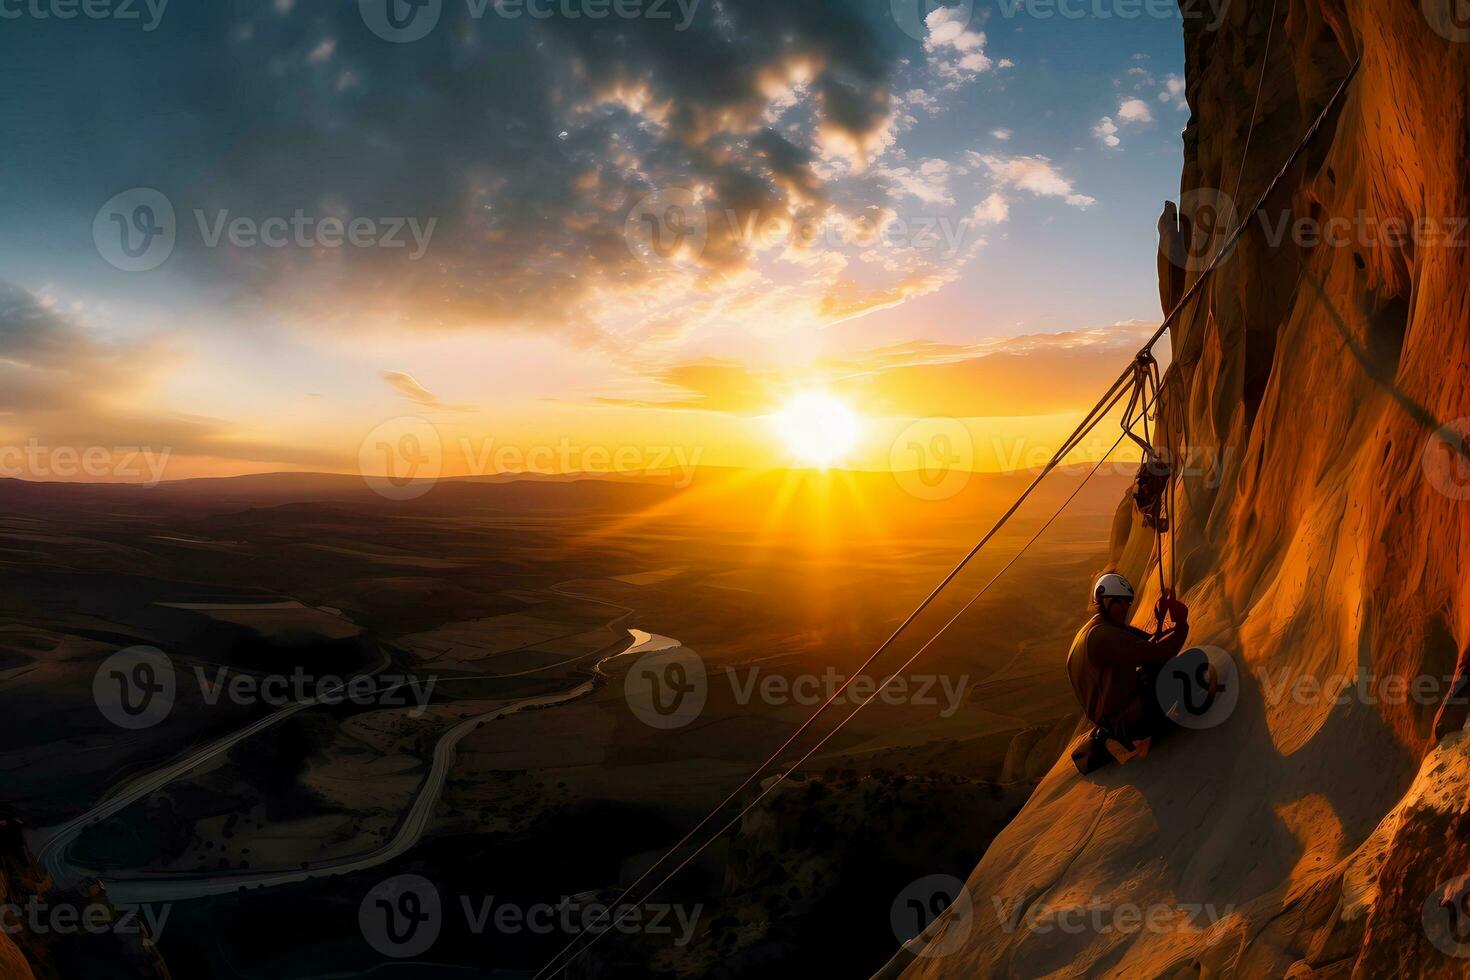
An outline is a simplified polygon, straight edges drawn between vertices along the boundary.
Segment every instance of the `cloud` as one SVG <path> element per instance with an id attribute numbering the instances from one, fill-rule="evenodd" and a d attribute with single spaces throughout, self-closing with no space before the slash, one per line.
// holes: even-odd
<path id="1" fill-rule="evenodd" d="M 139 166 L 176 207 L 182 227 L 169 271 L 240 315 L 289 316 L 318 330 L 524 330 L 558 333 L 579 345 L 615 347 L 625 342 L 616 316 L 649 303 L 750 280 L 763 256 L 724 229 L 723 216 L 805 219 L 811 209 L 852 208 L 853 195 L 831 195 L 830 185 L 877 161 L 896 144 L 899 126 L 895 93 L 916 88 L 920 69 L 906 67 L 889 32 L 843 0 L 745 0 L 719 9 L 704 3 L 691 19 L 475 18 L 464 4 L 446 3 L 435 30 L 414 44 L 386 45 L 363 26 L 357 4 L 197 4 L 172 9 L 152 70 L 129 65 L 107 96 L 108 139 L 132 148 L 90 168 L 66 193 L 93 208 L 138 180 Z M 205 248 L 191 224 L 194 211 L 263 221 L 290 216 L 436 220 L 424 259 L 408 262 L 409 248 Z M 711 238 L 686 269 L 645 262 L 624 237 L 629 217 L 647 195 L 667 187 L 691 188 L 714 220 Z M 83 64 L 105 61 L 105 40 L 59 32 L 38 39 Z M 38 119 L 97 90 L 94 78 L 52 86 L 33 110 Z M 66 146 L 53 138 L 28 143 L 18 164 L 37 170 Z M 198 153 L 160 155 L 156 149 L 188 143 Z"/>
<path id="2" fill-rule="evenodd" d="M 328 38 L 319 43 L 307 56 L 308 63 L 321 64 L 331 60 L 336 48 L 336 39 Z"/>
<path id="3" fill-rule="evenodd" d="M 947 161 L 940 159 L 927 159 L 916 167 L 905 166 L 889 167 L 874 172 L 888 180 L 900 193 L 914 198 L 926 204 L 937 205 L 947 205 L 955 203 L 948 187 L 953 168 Z"/>
<path id="4" fill-rule="evenodd" d="M 988 39 L 984 33 L 969 29 L 970 11 L 962 6 L 936 8 L 928 14 L 925 21 L 928 32 L 924 49 L 932 55 L 941 76 L 957 81 L 966 79 L 990 70 L 995 66 L 984 50 Z"/>
<path id="5" fill-rule="evenodd" d="M 1172 105 L 1176 110 L 1183 111 L 1188 109 L 1186 98 L 1186 87 L 1184 77 L 1177 75 L 1170 75 L 1165 79 L 1164 88 L 1158 95 L 1158 100 Z"/>
<path id="6" fill-rule="evenodd" d="M 991 131 L 991 136 L 996 139 L 1002 141 L 1009 141 L 1012 137 L 1013 133 L 1010 129 L 999 128 Z"/>
<path id="7" fill-rule="evenodd" d="M 1145 124 L 1153 122 L 1153 116 L 1148 104 L 1141 99 L 1135 98 L 1127 98 L 1120 103 L 1118 111 L 1118 118 L 1125 123 Z"/>
<path id="8" fill-rule="evenodd" d="M 1076 192 L 1072 182 L 1058 171 L 1049 158 L 1042 156 L 1015 156 L 1009 157 L 991 154 L 981 154 L 970 151 L 969 158 L 975 165 L 982 165 L 1004 186 L 1022 190 L 1041 197 L 1059 197 L 1074 207 L 1085 208 L 1097 203 L 1095 198 Z"/>
<path id="9" fill-rule="evenodd" d="M 1113 116 L 1103 116 L 1093 128 L 1091 133 L 1106 147 L 1115 149 L 1121 147 L 1120 125 L 1139 127 L 1151 124 L 1154 120 L 1150 107 L 1144 100 L 1137 98 L 1125 98 L 1120 101 L 1115 120 Z"/>
<path id="10" fill-rule="evenodd" d="M 145 447 L 167 459 L 186 455 L 277 463 L 302 461 L 319 456 L 257 441 L 223 421 L 169 411 L 159 392 L 164 373 L 180 364 L 181 356 L 157 339 L 109 342 L 60 311 L 55 300 L 0 281 L 0 448 L 38 446 L 43 466 L 57 452 L 85 453 L 97 446 L 118 460 L 129 459 L 132 448 Z M 19 473 L 24 479 L 70 478 L 55 457 L 56 470 Z M 151 474 L 119 472 L 109 474 L 116 478 L 146 478 Z M 12 452 L 6 465 L 16 462 Z"/>
<path id="11" fill-rule="evenodd" d="M 973 209 L 971 216 L 971 220 L 978 224 L 1000 224 L 1008 220 L 1009 214 L 1009 203 L 1003 195 L 997 192 L 990 195 Z"/>
<path id="12" fill-rule="evenodd" d="M 904 107 L 908 107 L 921 111 L 930 116 L 938 115 L 942 110 L 941 102 L 933 93 L 923 89 L 916 88 L 908 91 L 902 96 L 901 103 Z"/>

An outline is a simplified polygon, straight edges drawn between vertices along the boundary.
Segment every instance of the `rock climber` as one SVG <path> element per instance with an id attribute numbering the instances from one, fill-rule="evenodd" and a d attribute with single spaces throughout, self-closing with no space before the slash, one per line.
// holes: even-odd
<path id="1" fill-rule="evenodd" d="M 1159 628 L 1153 635 L 1128 625 L 1135 592 L 1124 576 L 1109 572 L 1095 582 L 1092 599 L 1093 616 L 1077 634 L 1067 658 L 1067 668 L 1074 691 L 1088 719 L 1094 726 L 1092 752 L 1105 743 L 1107 751 L 1120 762 L 1146 754 L 1149 741 L 1170 724 L 1158 701 L 1156 691 L 1160 668 L 1183 650 L 1188 634 L 1188 607 L 1169 590 L 1164 590 L 1154 611 Z M 1165 628 L 1166 617 L 1172 624 Z"/>

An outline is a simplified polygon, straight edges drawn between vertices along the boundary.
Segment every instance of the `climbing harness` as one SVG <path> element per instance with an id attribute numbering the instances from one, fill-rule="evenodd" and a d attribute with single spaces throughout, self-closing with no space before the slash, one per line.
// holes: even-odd
<path id="1" fill-rule="evenodd" d="M 1157 404 L 1160 387 L 1159 365 L 1151 352 L 1145 351 L 1136 357 L 1133 368 L 1133 391 L 1120 423 L 1125 434 L 1141 448 L 1143 457 L 1135 482 L 1133 498 L 1146 527 L 1162 532 L 1169 528 L 1167 515 L 1162 512 L 1173 474 L 1167 455 L 1161 455 L 1154 446 L 1149 427 L 1150 417 L 1146 406 Z M 1142 436 L 1135 430 L 1141 428 Z"/>
<path id="2" fill-rule="evenodd" d="M 1225 255 L 1239 242 L 1252 220 L 1299 159 L 1355 77 L 1362 61 L 1358 59 L 1259 199 L 1136 356 L 1028 486 L 979 541 L 861 665 L 779 747 L 685 835 L 623 890 L 621 895 L 576 934 L 532 977 L 536 980 L 566 966 L 610 931 L 606 920 L 612 908 L 633 911 L 748 814 L 897 679 L 985 594 L 1056 520 L 1118 446 L 1133 433 L 1127 425 L 1117 440 L 1052 516 L 978 592 L 893 673 L 775 779 L 767 781 L 760 793 L 646 890 L 642 898 L 625 905 L 630 896 L 707 827 L 789 749 L 917 619 L 959 575 L 1008 522 L 1040 484 L 1131 391 L 1133 396 L 1125 416 L 1134 412 L 1145 427 L 1157 401 L 1161 382 L 1151 351 L 1189 303 L 1196 298 Z M 1172 524 L 1173 508 L 1162 503 L 1172 495 L 1172 481 L 1166 479 L 1153 520 L 1155 528 Z M 1140 376 L 1148 378 L 1148 396 L 1139 396 Z M 1145 432 L 1146 459 L 1157 456 Z M 1162 531 L 1159 535 L 1159 565 L 1163 575 Z"/>
<path id="3" fill-rule="evenodd" d="M 1132 497 L 1145 527 L 1154 532 L 1155 563 L 1158 570 L 1160 595 L 1164 596 L 1169 587 L 1165 575 L 1165 537 L 1169 536 L 1169 554 L 1173 555 L 1172 520 L 1172 504 L 1175 475 L 1172 464 L 1173 446 L 1160 414 L 1161 378 L 1158 364 L 1150 349 L 1136 355 L 1132 369 L 1132 393 L 1120 421 L 1124 434 L 1141 448 L 1143 455 L 1135 480 Z M 1154 446 L 1155 433 L 1162 439 L 1163 453 Z M 1160 616 L 1156 627 L 1160 633 L 1165 626 Z M 1151 433 L 1150 419 L 1160 422 Z"/>

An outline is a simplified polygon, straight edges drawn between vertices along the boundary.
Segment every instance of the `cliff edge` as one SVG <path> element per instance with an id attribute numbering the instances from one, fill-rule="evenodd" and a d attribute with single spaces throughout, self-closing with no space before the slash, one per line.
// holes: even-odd
<path id="1" fill-rule="evenodd" d="M 1173 556 L 1182 595 L 1193 609 L 1192 642 L 1223 648 L 1237 667 L 1238 699 L 1226 716 L 1163 740 L 1148 759 L 1081 777 L 1064 756 L 974 870 L 963 898 L 885 972 L 918 978 L 987 976 L 1262 977 L 1463 976 L 1470 961 L 1470 745 L 1464 704 L 1450 696 L 1470 660 L 1470 469 L 1462 454 L 1470 407 L 1470 120 L 1470 25 L 1454 23 L 1449 0 L 1286 0 L 1232 5 L 1218 31 L 1186 16 L 1188 123 L 1179 208 L 1164 215 L 1160 290 L 1166 306 L 1185 293 L 1235 220 L 1243 218 L 1360 57 L 1360 69 L 1315 139 L 1170 333 L 1174 358 L 1161 403 L 1168 439 L 1184 443 Z M 1115 565 L 1147 587 L 1137 607 L 1151 610 L 1157 590 L 1152 533 L 1132 514 L 1115 533 Z"/>

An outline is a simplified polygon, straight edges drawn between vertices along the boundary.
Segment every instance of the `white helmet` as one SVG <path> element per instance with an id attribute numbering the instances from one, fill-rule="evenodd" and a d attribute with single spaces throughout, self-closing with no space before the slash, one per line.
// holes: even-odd
<path id="1" fill-rule="evenodd" d="M 1130 583 L 1121 575 L 1115 573 L 1103 574 L 1096 582 L 1093 592 L 1095 602 L 1101 604 L 1104 599 L 1120 599 L 1131 603 L 1135 597 L 1135 593 Z"/>

